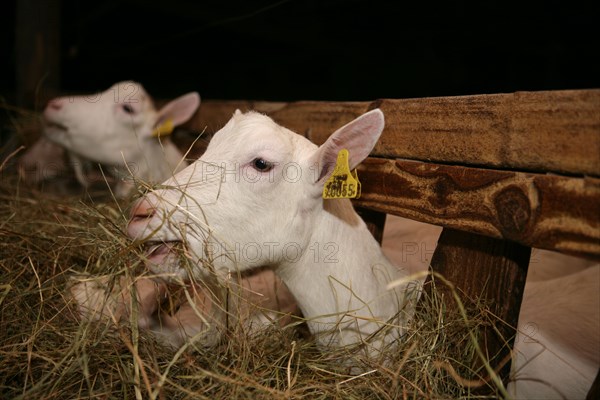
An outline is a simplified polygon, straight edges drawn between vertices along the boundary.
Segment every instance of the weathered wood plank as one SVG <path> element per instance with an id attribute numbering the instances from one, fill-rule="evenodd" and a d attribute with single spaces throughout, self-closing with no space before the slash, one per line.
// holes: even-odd
<path id="1" fill-rule="evenodd" d="M 513 345 L 525 284 L 531 249 L 514 242 L 492 238 L 446 228 L 442 232 L 431 263 L 431 268 L 453 284 L 463 304 L 470 305 L 474 302 L 484 305 L 490 312 L 490 324 L 483 324 L 480 346 L 495 371 L 510 353 Z M 436 296 L 443 294 L 445 313 L 457 313 L 458 309 L 450 289 L 437 279 L 435 284 Z M 510 362 L 499 368 L 499 375 L 506 383 L 510 370 Z M 432 293 L 431 279 L 429 277 L 425 284 L 425 295 L 421 301 L 425 301 Z M 482 367 L 481 360 L 476 359 L 473 367 Z M 483 371 L 484 376 L 489 374 Z"/>
<path id="2" fill-rule="evenodd" d="M 411 219 L 489 236 L 512 240 L 529 246 L 559 251 L 596 259 L 600 259 L 600 178 L 578 178 L 434 164 L 403 160 L 392 160 L 369 158 L 359 168 L 359 175 L 362 185 L 362 197 L 354 203 L 360 206 L 406 217 Z"/>
<path id="3" fill-rule="evenodd" d="M 372 154 L 392 158 L 406 158 L 447 163 L 524 170 L 600 176 L 600 90 L 583 91 L 519 92 L 512 94 L 502 94 L 407 100 L 381 100 L 378 105 L 386 115 L 386 130 Z"/>
<path id="4" fill-rule="evenodd" d="M 483 95 L 394 100 L 387 99 L 370 102 L 308 102 L 278 103 L 239 101 L 204 101 L 200 111 L 189 126 L 196 131 L 201 131 L 206 127 L 213 132 L 224 125 L 237 107 L 244 111 L 253 109 L 269 114 L 280 124 L 308 137 L 317 144 L 323 143 L 333 131 L 368 110 L 378 107 L 386 114 L 386 128 L 372 155 L 390 158 L 401 158 L 436 162 L 530 171 L 553 172 L 567 174 L 600 176 L 600 90 L 594 89 Z"/>

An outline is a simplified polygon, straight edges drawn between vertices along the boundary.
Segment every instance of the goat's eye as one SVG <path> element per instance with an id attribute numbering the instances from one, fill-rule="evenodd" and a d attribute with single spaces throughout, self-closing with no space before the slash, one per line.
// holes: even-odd
<path id="1" fill-rule="evenodd" d="M 122 107 L 123 111 L 128 114 L 133 114 L 135 111 L 133 107 L 131 105 L 127 104 L 123 104 Z"/>
<path id="2" fill-rule="evenodd" d="M 274 164 L 265 160 L 261 158 L 257 158 L 255 159 L 254 159 L 252 164 L 255 169 L 259 171 L 264 172 L 271 170 L 274 166 Z"/>

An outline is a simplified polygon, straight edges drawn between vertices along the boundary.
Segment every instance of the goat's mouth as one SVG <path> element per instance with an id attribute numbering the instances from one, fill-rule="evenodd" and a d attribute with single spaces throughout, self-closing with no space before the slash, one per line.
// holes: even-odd
<path id="1" fill-rule="evenodd" d="M 66 126 L 58 123 L 51 122 L 47 122 L 44 124 L 46 128 L 49 128 L 58 130 L 62 130 L 66 131 L 69 129 Z"/>
<path id="2" fill-rule="evenodd" d="M 44 115 L 43 122 L 43 126 L 45 130 L 52 131 L 67 131 L 69 130 L 67 126 L 60 123 L 52 120 Z"/>
<path id="3" fill-rule="evenodd" d="M 143 258 L 144 264 L 147 269 L 156 275 L 156 277 L 168 282 L 172 281 L 181 283 L 189 281 L 189 277 L 188 270 L 182 267 L 182 258 L 185 257 L 186 250 L 183 241 L 177 240 L 172 241 L 147 241 L 142 244 Z"/>
<path id="4" fill-rule="evenodd" d="M 162 265 L 168 262 L 167 258 L 169 255 L 177 253 L 177 249 L 181 248 L 182 242 L 180 241 L 147 241 L 142 244 L 143 253 L 145 260 L 152 265 Z"/>
<path id="5" fill-rule="evenodd" d="M 43 128 L 43 132 L 46 137 L 52 141 L 61 144 L 69 134 L 69 128 L 62 124 L 50 121 L 48 119 L 44 119 Z"/>

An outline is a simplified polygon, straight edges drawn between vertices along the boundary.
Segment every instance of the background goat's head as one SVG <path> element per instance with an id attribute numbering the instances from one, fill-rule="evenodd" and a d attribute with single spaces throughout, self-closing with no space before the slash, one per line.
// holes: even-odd
<path id="1" fill-rule="evenodd" d="M 82 157 L 96 162 L 115 165 L 131 160 L 137 161 L 147 142 L 156 142 L 155 130 L 168 120 L 172 126 L 176 126 L 188 120 L 199 106 L 200 98 L 196 92 L 189 93 L 170 102 L 159 110 L 156 109 L 151 98 L 140 84 L 132 81 L 118 82 L 107 90 L 93 95 L 64 97 L 54 99 L 49 102 L 43 114 L 45 135 L 53 142 Z"/>

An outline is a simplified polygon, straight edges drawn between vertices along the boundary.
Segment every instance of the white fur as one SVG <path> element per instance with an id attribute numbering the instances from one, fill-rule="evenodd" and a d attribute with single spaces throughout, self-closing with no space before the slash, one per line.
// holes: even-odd
<path id="1" fill-rule="evenodd" d="M 232 120 L 216 135 L 199 161 L 164 183 L 173 190 L 159 190 L 151 193 L 145 200 L 150 206 L 170 214 L 168 223 L 164 225 L 162 212 L 145 224 L 130 223 L 130 234 L 139 238 L 156 231 L 152 240 L 186 240 L 193 262 L 199 264 L 208 257 L 217 271 L 241 271 L 264 265 L 276 266 L 277 272 L 295 296 L 311 330 L 321 345 L 343 346 L 364 343 L 372 333 L 390 324 L 401 325 L 403 319 L 396 316 L 405 305 L 404 288 L 387 292 L 386 285 L 402 275 L 386 258 L 360 218 L 355 214 L 349 200 L 322 201 L 321 194 L 324 182 L 330 173 L 339 149 L 333 139 L 320 148 L 262 115 L 236 113 Z M 383 128 L 383 113 L 375 110 L 341 129 L 337 136 L 350 151 L 351 162 L 354 166 L 367 156 Z M 187 271 L 178 267 L 176 258 L 167 257 L 150 263 L 155 273 L 172 273 L 180 278 L 186 278 Z M 378 336 L 377 342 L 366 345 L 368 355 L 374 353 L 402 333 L 401 327 Z M 213 178 L 203 173 L 207 164 L 221 167 L 218 188 L 204 184 Z M 258 157 L 276 165 L 270 172 L 258 172 L 251 164 Z M 242 249 L 252 243 L 260 255 L 250 257 L 237 249 Z M 200 268 L 192 273 L 200 277 L 208 273 Z M 362 130 L 372 130 L 375 134 L 362 134 Z"/>
<path id="2" fill-rule="evenodd" d="M 107 167 L 108 173 L 122 180 L 116 186 L 116 194 L 122 198 L 129 193 L 133 186 L 131 175 L 145 182 L 156 183 L 163 181 L 187 165 L 179 151 L 167 136 L 160 139 L 152 136 L 153 130 L 167 119 L 171 118 L 176 126 L 190 119 L 201 101 L 195 92 L 177 98 L 159 110 L 155 108 L 154 103 L 141 84 L 129 81 L 117 83 L 104 92 L 92 95 L 63 97 L 54 99 L 49 102 L 43 114 L 45 138 L 40 139 L 44 146 L 36 145 L 36 157 L 40 157 L 38 149 L 51 147 L 51 142 L 67 150 L 78 181 L 84 186 L 89 185 L 85 170 L 88 163 L 97 163 Z M 46 161 L 53 161 L 54 153 L 47 152 Z M 26 161 L 32 158 L 25 154 Z"/>
<path id="3" fill-rule="evenodd" d="M 351 169 L 369 154 L 383 127 L 383 114 L 375 109 L 337 131 L 319 148 L 302 137 L 276 124 L 267 117 L 255 113 L 243 114 L 237 112 L 229 123 L 215 135 L 206 152 L 198 161 L 164 183 L 167 188 L 151 192 L 135 206 L 128 231 L 133 238 L 157 242 L 185 241 L 188 256 L 195 267 L 192 271 L 182 268 L 178 257 L 168 250 L 148 255 L 148 265 L 155 273 L 175 279 L 210 276 L 207 264 L 220 272 L 248 270 L 261 265 L 273 266 L 294 295 L 312 331 L 322 347 L 365 343 L 371 334 L 391 323 L 397 327 L 381 334 L 377 340 L 366 343 L 367 355 L 374 356 L 402 332 L 401 326 L 411 314 L 413 304 L 409 284 L 394 291 L 384 289 L 389 282 L 408 275 L 392 266 L 353 209 L 348 200 L 321 200 L 321 191 L 339 148 L 350 149 Z M 529 376 L 552 383 L 566 398 L 578 398 L 589 388 L 600 363 L 598 358 L 585 356 L 590 352 L 598 354 L 597 334 L 598 330 L 597 285 L 599 267 L 593 267 L 567 277 L 570 289 L 564 291 L 563 308 L 552 306 L 551 300 L 561 299 L 561 291 L 551 293 L 548 285 L 563 285 L 562 280 L 542 282 L 526 288 L 519 332 L 526 334 L 533 324 L 538 328 L 532 338 L 546 346 L 541 358 L 534 360 L 536 342 L 519 337 L 515 345 L 514 380 L 509 390 L 519 396 L 540 393 L 543 398 L 554 396 L 523 378 Z M 274 163 L 275 167 L 269 172 L 258 172 L 252 163 L 257 157 Z M 579 324 L 558 322 L 566 314 L 572 315 Z M 250 256 L 243 250 L 251 247 L 257 251 Z M 546 368 L 550 362 L 562 368 Z M 579 329 L 579 334 L 573 337 L 573 329 Z M 298 250 L 298 254 L 289 254 L 290 249 Z M 545 306 L 547 312 L 538 311 Z"/>

